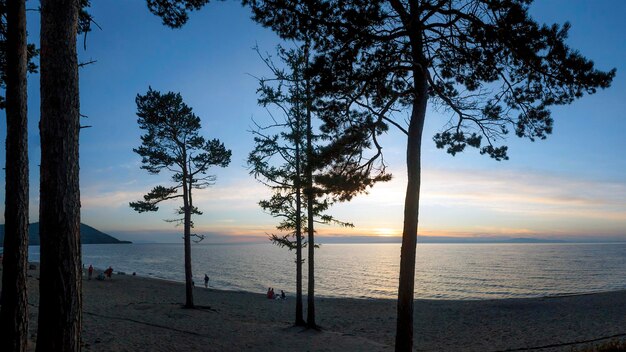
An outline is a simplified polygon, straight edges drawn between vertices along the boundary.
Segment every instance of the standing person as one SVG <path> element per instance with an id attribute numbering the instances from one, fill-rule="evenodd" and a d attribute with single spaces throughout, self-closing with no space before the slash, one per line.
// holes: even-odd
<path id="1" fill-rule="evenodd" d="M 94 269 L 92 265 L 90 264 L 89 268 L 88 269 L 88 280 L 91 280 L 93 273 Z"/>
<path id="2" fill-rule="evenodd" d="M 205 272 L 204 280 L 205 288 L 208 288 L 209 278 L 209 277 Z"/>
<path id="3" fill-rule="evenodd" d="M 104 271 L 106 272 L 104 272 L 106 276 L 106 277 L 111 278 L 112 276 L 112 274 L 113 270 L 111 266 L 109 266 L 109 268 Z"/>

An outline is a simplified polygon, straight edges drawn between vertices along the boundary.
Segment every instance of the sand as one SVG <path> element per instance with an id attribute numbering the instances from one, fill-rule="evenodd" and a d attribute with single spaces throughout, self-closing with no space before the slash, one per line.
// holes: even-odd
<path id="1" fill-rule="evenodd" d="M 195 303 L 206 308 L 198 309 L 183 309 L 184 286 L 179 283 L 127 275 L 113 275 L 112 281 L 83 280 L 83 351 L 392 351 L 395 333 L 395 302 L 391 300 L 320 298 L 316 300 L 317 321 L 323 330 L 314 331 L 292 326 L 295 302 L 292 296 L 285 301 L 266 299 L 264 293 L 233 292 L 196 287 L 194 291 Z M 559 297 L 471 301 L 415 300 L 415 351 L 515 351 L 519 350 L 568 351 L 597 343 L 609 341 L 608 337 L 626 338 L 626 291 Z M 29 286 L 31 346 L 34 351 L 38 298 L 37 271 L 30 271 Z"/>

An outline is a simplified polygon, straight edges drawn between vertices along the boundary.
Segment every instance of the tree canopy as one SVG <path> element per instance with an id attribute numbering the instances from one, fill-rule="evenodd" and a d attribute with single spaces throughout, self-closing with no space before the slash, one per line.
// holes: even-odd
<path id="1" fill-rule="evenodd" d="M 163 24 L 172 28 L 180 28 L 186 23 L 189 17 L 188 12 L 198 10 L 208 3 L 210 0 L 147 0 L 148 9 L 154 14 L 161 17 Z"/>
<path id="2" fill-rule="evenodd" d="M 6 90 L 6 84 L 7 74 L 6 70 L 7 64 L 7 15 L 7 0 L 0 0 L 0 90 Z M 37 65 L 34 60 L 38 56 L 39 52 L 34 44 L 27 44 L 27 54 L 28 58 L 27 69 L 28 73 L 37 73 Z M 5 109 L 5 97 L 0 95 L 0 109 Z"/>
<path id="3" fill-rule="evenodd" d="M 543 139 L 552 132 L 553 120 L 548 107 L 570 103 L 575 99 L 609 86 L 616 70 L 605 72 L 596 69 L 591 61 L 565 43 L 570 25 L 540 25 L 527 14 L 531 0 L 399 1 L 312 1 L 308 2 L 268 0 L 264 1 L 250 1 L 256 20 L 276 31 L 284 38 L 299 38 L 304 27 L 321 53 L 317 58 L 316 66 L 323 75 L 320 88 L 367 110 L 387 112 L 379 118 L 400 126 L 398 120 L 392 120 L 393 114 L 411 107 L 417 99 L 426 98 L 434 106 L 450 116 L 442 131 L 434 136 L 435 145 L 454 155 L 469 146 L 479 148 L 481 152 L 499 160 L 507 158 L 507 146 L 498 144 L 511 129 L 520 137 Z M 418 97 L 415 90 L 416 72 L 423 73 L 428 88 L 426 97 Z"/>

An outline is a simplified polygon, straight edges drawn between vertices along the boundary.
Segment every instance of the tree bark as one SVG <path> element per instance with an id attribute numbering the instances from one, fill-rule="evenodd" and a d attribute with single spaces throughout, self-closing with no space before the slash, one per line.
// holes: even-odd
<path id="1" fill-rule="evenodd" d="M 41 148 L 40 187 L 40 241 L 41 245 L 40 298 L 36 352 L 80 351 L 82 314 L 82 279 L 80 233 L 79 144 L 79 87 L 76 48 L 77 23 L 80 5 L 78 0 L 41 0 L 41 46 L 40 67 L 41 115 L 40 126 Z"/>
<path id="2" fill-rule="evenodd" d="M 301 166 L 300 162 L 301 156 L 301 152 L 300 147 L 301 137 L 300 133 L 301 129 L 301 117 L 299 113 L 296 117 L 295 159 L 295 171 L 296 177 L 294 181 L 296 192 L 296 218 L 295 222 L 296 228 L 296 303 L 295 326 L 302 326 L 306 325 L 303 316 L 302 287 L 302 212 L 301 206 L 302 202 L 301 195 L 302 191 L 301 182 Z"/>
<path id="3" fill-rule="evenodd" d="M 403 235 L 402 240 L 397 312 L 397 324 L 395 348 L 397 352 L 412 351 L 413 341 L 413 322 L 414 288 L 416 249 L 419 212 L 419 203 L 421 179 L 421 143 L 428 96 L 428 89 L 426 77 L 427 72 L 417 68 L 414 72 L 416 99 L 413 106 L 408 132 L 407 153 L 407 169 L 408 179 L 405 200 Z"/>
<path id="4" fill-rule="evenodd" d="M 2 286 L 0 317 L 0 350 L 10 352 L 26 351 L 27 345 L 28 321 L 27 273 L 28 255 L 29 189 L 27 106 L 27 54 L 25 0 L 12 0 L 7 2 L 7 15 L 6 80 L 6 116 L 7 120 L 6 163 L 5 222 Z"/>
<path id="5" fill-rule="evenodd" d="M 191 213 L 192 209 L 191 196 L 191 184 L 188 179 L 189 171 L 183 166 L 183 189 L 184 193 L 183 197 L 184 201 L 184 255 L 185 277 L 185 289 L 186 291 L 184 308 L 194 308 L 193 291 L 193 282 L 191 256 Z M 185 164 L 187 159 L 186 153 L 183 153 L 183 158 Z"/>
<path id="6" fill-rule="evenodd" d="M 313 187 L 313 155 L 312 134 L 311 111 L 311 103 L 310 99 L 311 91 L 308 77 L 306 78 L 306 91 L 305 95 L 306 99 L 306 157 L 305 172 L 307 192 L 307 217 L 308 239 L 308 284 L 307 307 L 307 319 L 306 326 L 309 328 L 317 329 L 315 314 L 315 302 L 314 298 L 315 290 L 314 265 L 314 250 L 315 246 L 314 237 L 314 213 L 313 206 L 315 194 Z M 304 56 L 307 67 L 309 60 L 308 49 L 308 43 L 306 43 L 304 50 Z"/>

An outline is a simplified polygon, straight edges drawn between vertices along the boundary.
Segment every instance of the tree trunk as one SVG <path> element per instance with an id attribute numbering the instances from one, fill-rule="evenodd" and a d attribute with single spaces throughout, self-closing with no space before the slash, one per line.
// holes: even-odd
<path id="1" fill-rule="evenodd" d="M 312 172 L 310 164 L 312 159 L 307 158 L 307 169 L 306 173 L 307 181 L 307 216 L 308 238 L 308 285 L 307 308 L 307 327 L 316 329 L 317 327 L 315 317 L 315 305 L 314 296 L 315 292 L 314 267 L 314 224 L 313 220 L 314 216 L 313 209 L 313 197 L 315 196 L 312 187 Z M 307 147 L 308 155 L 311 156 L 310 149 L 310 132 L 307 132 Z"/>
<path id="2" fill-rule="evenodd" d="M 416 100 L 413 106 L 408 132 L 407 153 L 407 168 L 408 178 L 405 202 L 403 235 L 402 240 L 400 270 L 397 309 L 397 325 L 395 350 L 398 352 L 403 351 L 412 351 L 413 339 L 413 312 L 415 267 L 419 206 L 419 202 L 421 179 L 421 142 L 428 96 L 427 78 L 423 76 L 428 73 L 415 70 L 416 89 Z"/>
<path id="3" fill-rule="evenodd" d="M 28 327 L 28 301 L 26 284 L 28 257 L 28 222 L 29 192 L 27 106 L 27 56 L 25 0 L 12 0 L 7 2 L 6 85 L 6 108 L 7 128 L 6 153 L 5 227 L 2 285 L 0 320 L 0 331 L 2 335 L 0 342 L 0 350 L 8 352 L 26 351 Z"/>
<path id="4" fill-rule="evenodd" d="M 82 312 L 82 279 L 80 233 L 79 148 L 79 87 L 76 48 L 77 21 L 80 6 L 78 0 L 41 0 L 41 43 L 40 66 L 41 115 L 40 126 L 41 148 L 40 187 L 40 250 L 41 256 L 39 317 L 36 352 L 65 351 L 80 351 Z"/>
<path id="5" fill-rule="evenodd" d="M 302 251 L 301 214 L 296 221 L 299 225 L 296 235 L 296 301 L 296 307 L 295 326 L 302 326 L 306 325 L 303 315 L 303 308 L 302 285 Z M 301 200 L 299 200 L 297 205 L 300 205 Z M 300 194 L 298 194 L 298 198 L 300 198 Z M 297 211 L 301 212 L 301 209 Z"/>
<path id="6" fill-rule="evenodd" d="M 296 177 L 294 181 L 296 192 L 296 219 L 295 223 L 296 227 L 296 309 L 295 326 L 304 326 L 306 323 L 303 317 L 302 286 L 302 223 L 301 194 L 302 190 L 301 183 L 301 165 L 300 167 L 301 152 L 300 147 L 301 137 L 300 133 L 301 129 L 301 117 L 299 114 L 296 118 L 296 132 L 297 130 L 295 141 L 295 171 Z"/>
<path id="7" fill-rule="evenodd" d="M 309 328 L 317 329 L 315 314 L 315 306 L 314 295 L 315 291 L 314 266 L 314 250 L 315 246 L 314 237 L 314 213 L 313 206 L 315 194 L 313 188 L 313 164 L 312 128 L 311 117 L 310 84 L 308 78 L 306 78 L 306 91 L 305 95 L 306 99 L 306 157 L 305 172 L 307 192 L 307 216 L 308 238 L 308 284 L 307 307 L 307 319 L 306 326 Z M 308 41 L 304 49 L 304 56 L 307 67 L 309 60 L 308 49 Z"/>
<path id="8" fill-rule="evenodd" d="M 194 308 L 193 293 L 193 282 L 191 258 L 191 213 L 192 209 L 191 198 L 191 185 L 188 180 L 188 170 L 183 170 L 184 210 L 184 254 L 185 276 L 185 288 L 186 292 L 184 308 Z M 184 152 L 183 154 L 186 161 L 186 154 Z"/>

